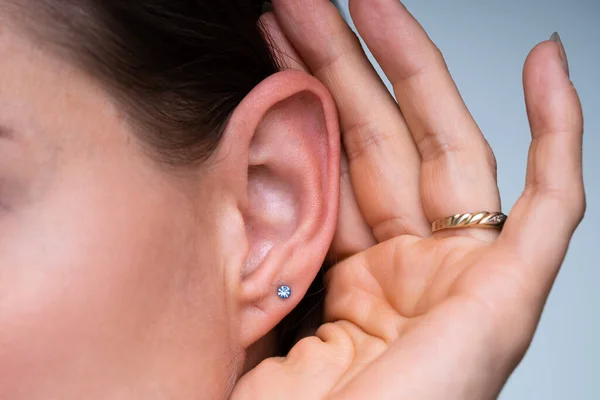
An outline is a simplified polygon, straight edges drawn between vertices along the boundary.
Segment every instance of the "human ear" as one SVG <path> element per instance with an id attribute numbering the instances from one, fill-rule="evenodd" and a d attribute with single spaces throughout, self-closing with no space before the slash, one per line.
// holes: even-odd
<path id="1" fill-rule="evenodd" d="M 226 128 L 218 154 L 220 167 L 228 172 L 223 184 L 235 199 L 235 210 L 229 210 L 230 217 L 224 218 L 230 238 L 237 238 L 235 245 L 225 244 L 223 248 L 228 249 L 227 280 L 231 298 L 235 298 L 241 345 L 247 348 L 274 328 L 301 300 L 321 267 L 332 240 L 337 220 L 340 152 L 339 132 L 334 102 L 325 87 L 316 79 L 305 73 L 289 70 L 275 74 L 258 85 L 235 110 Z M 278 296 L 278 288 L 288 286 L 291 290 L 291 296 L 285 300 Z"/>

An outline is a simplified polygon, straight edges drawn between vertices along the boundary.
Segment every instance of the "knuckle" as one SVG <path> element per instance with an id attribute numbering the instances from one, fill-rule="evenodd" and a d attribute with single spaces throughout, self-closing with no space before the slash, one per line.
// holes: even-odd
<path id="1" fill-rule="evenodd" d="M 261 362 L 256 368 L 262 372 L 274 373 L 278 373 L 282 369 L 283 365 L 282 363 L 282 359 L 273 357 L 269 357 L 262 361 Z"/>
<path id="2" fill-rule="evenodd" d="M 362 47 L 359 36 L 346 26 L 324 32 L 319 36 L 315 33 L 310 42 L 310 46 L 313 50 L 314 55 L 318 56 L 319 61 L 313 70 L 313 75 L 320 77 L 335 69 L 339 62 L 350 54 L 354 54 L 358 52 L 362 52 Z M 336 43 L 338 46 L 326 46 L 327 43 Z M 326 53 L 317 49 L 329 49 Z"/>
<path id="3" fill-rule="evenodd" d="M 381 147 L 389 141 L 391 137 L 391 134 L 385 134 L 381 132 L 373 121 L 366 121 L 353 124 L 349 129 L 344 132 L 343 138 L 347 156 L 349 162 L 353 161 L 363 156 L 373 150 Z"/>
<path id="4" fill-rule="evenodd" d="M 317 353 L 318 354 L 322 352 L 321 346 L 322 348 L 323 343 L 318 337 L 314 336 L 310 336 L 304 338 L 297 342 L 295 346 L 291 350 L 288 357 L 294 359 L 294 358 L 305 359 L 310 357 L 314 357 Z"/>
<path id="5" fill-rule="evenodd" d="M 497 173 L 497 160 L 493 151 L 487 142 L 479 132 L 475 132 L 474 139 L 467 142 L 453 137 L 453 135 L 445 132 L 430 130 L 425 130 L 416 141 L 417 146 L 422 157 L 423 163 L 433 162 L 460 157 L 467 157 L 472 160 L 475 160 L 479 165 L 483 165 L 492 171 L 495 176 Z"/>
<path id="6" fill-rule="evenodd" d="M 416 58 L 404 58 L 402 63 L 397 65 L 393 73 L 391 80 L 393 87 L 400 87 L 405 83 L 416 79 L 420 79 L 428 75 L 434 74 L 440 71 L 447 71 L 447 65 L 442 53 L 437 47 L 433 46 L 432 51 L 426 51 Z"/>
<path id="7" fill-rule="evenodd" d="M 399 214 L 397 215 L 390 216 L 384 220 L 373 225 L 373 234 L 380 243 L 393 238 L 400 237 L 404 235 L 410 235 L 419 237 L 428 234 L 424 227 L 429 228 L 429 226 L 424 224 L 419 224 L 415 218 L 406 214 Z"/>
<path id="8" fill-rule="evenodd" d="M 422 162 L 426 163 L 438 161 L 447 158 L 451 157 L 460 153 L 464 150 L 463 146 L 456 142 L 448 140 L 447 136 L 442 133 L 429 130 L 425 130 L 422 134 L 416 141 L 417 146 L 422 157 Z"/>
<path id="9" fill-rule="evenodd" d="M 539 180 L 534 182 L 532 186 L 526 189 L 526 193 L 529 192 L 532 196 L 540 198 L 540 200 L 547 202 L 555 203 L 555 207 L 560 210 L 560 214 L 567 218 L 567 220 L 572 221 L 577 226 L 583 219 L 586 213 L 587 205 L 584 189 L 582 184 L 571 184 L 564 186 L 556 185 L 546 181 Z"/>
<path id="10" fill-rule="evenodd" d="M 493 171 L 494 176 L 497 176 L 497 160 L 495 155 L 490 145 L 489 145 L 486 140 L 485 148 L 483 152 L 482 153 L 484 157 L 484 159 L 489 168 Z"/>
<path id="11" fill-rule="evenodd" d="M 585 202 L 583 194 L 579 189 L 571 186 L 561 187 L 560 186 L 556 187 L 551 184 L 538 184 L 538 189 L 537 187 L 538 194 L 548 199 L 556 201 L 560 203 L 575 215 L 579 215 L 583 214 L 585 207 Z"/>
<path id="12" fill-rule="evenodd" d="M 577 222 L 581 222 L 584 218 L 586 213 L 587 208 L 587 204 L 585 196 L 585 195 L 582 190 L 580 194 L 581 195 L 576 196 L 576 197 L 573 201 L 573 210 L 574 216 Z"/>
<path id="13" fill-rule="evenodd" d="M 439 65 L 445 69 L 447 69 L 447 64 L 444 55 L 442 51 L 438 46 L 433 43 L 432 44 L 433 49 L 433 53 L 432 57 L 434 62 L 435 63 Z"/>

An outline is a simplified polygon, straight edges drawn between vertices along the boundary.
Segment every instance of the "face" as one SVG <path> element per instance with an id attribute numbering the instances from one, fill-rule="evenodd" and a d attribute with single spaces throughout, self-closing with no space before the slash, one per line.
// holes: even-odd
<path id="1" fill-rule="evenodd" d="M 0 41 L 0 399 L 143 399 L 164 398 L 160 393 L 190 393 L 202 386 L 207 397 L 228 377 L 227 362 L 235 356 L 221 268 L 223 260 L 216 251 L 216 223 L 211 219 L 216 202 L 209 177 L 190 184 L 188 178 L 175 178 L 147 156 L 125 122 L 119 109 L 93 81 L 8 28 L 1 28 Z"/>

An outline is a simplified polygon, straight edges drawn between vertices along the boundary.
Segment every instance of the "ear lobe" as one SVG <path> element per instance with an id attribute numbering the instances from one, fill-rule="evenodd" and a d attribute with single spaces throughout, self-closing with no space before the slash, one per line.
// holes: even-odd
<path id="1" fill-rule="evenodd" d="M 333 101 L 320 82 L 308 75 L 293 70 L 277 73 L 261 84 L 240 106 L 240 115 L 249 116 L 251 111 L 243 112 L 246 104 L 264 111 L 251 116 L 257 119 L 255 124 L 248 124 L 248 118 L 242 129 L 254 128 L 247 143 L 245 206 L 241 211 L 245 223 L 248 251 L 240 271 L 238 291 L 239 321 L 241 325 L 241 344 L 247 348 L 275 327 L 300 301 L 321 267 L 330 245 L 335 230 L 339 197 L 339 134 L 335 109 Z M 291 287 L 292 296 L 284 301 L 278 296 L 278 288 L 284 285 Z M 229 146 L 244 146 L 243 140 Z M 241 125 L 232 120 L 231 127 Z"/>

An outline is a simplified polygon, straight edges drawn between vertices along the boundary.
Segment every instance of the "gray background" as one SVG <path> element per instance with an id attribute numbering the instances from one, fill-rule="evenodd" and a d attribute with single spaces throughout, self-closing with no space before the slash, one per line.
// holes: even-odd
<path id="1" fill-rule="evenodd" d="M 595 253 L 600 250 L 600 108 L 600 0 L 479 0 L 404 0 L 405 4 L 421 23 L 444 53 L 450 69 L 467 103 L 495 152 L 499 168 L 498 178 L 505 212 L 513 205 L 523 189 L 527 152 L 530 138 L 521 85 L 522 67 L 529 50 L 557 30 L 561 35 L 569 58 L 572 80 L 577 87 L 583 104 L 586 126 L 584 142 L 584 169 L 588 200 L 588 210 L 584 221 L 575 235 L 568 255 L 549 300 L 533 343 L 523 362 L 512 376 L 501 396 L 502 400 L 539 399 L 600 399 L 600 289 L 600 271 Z M 339 0 L 337 3 L 348 20 L 347 0 Z"/>

